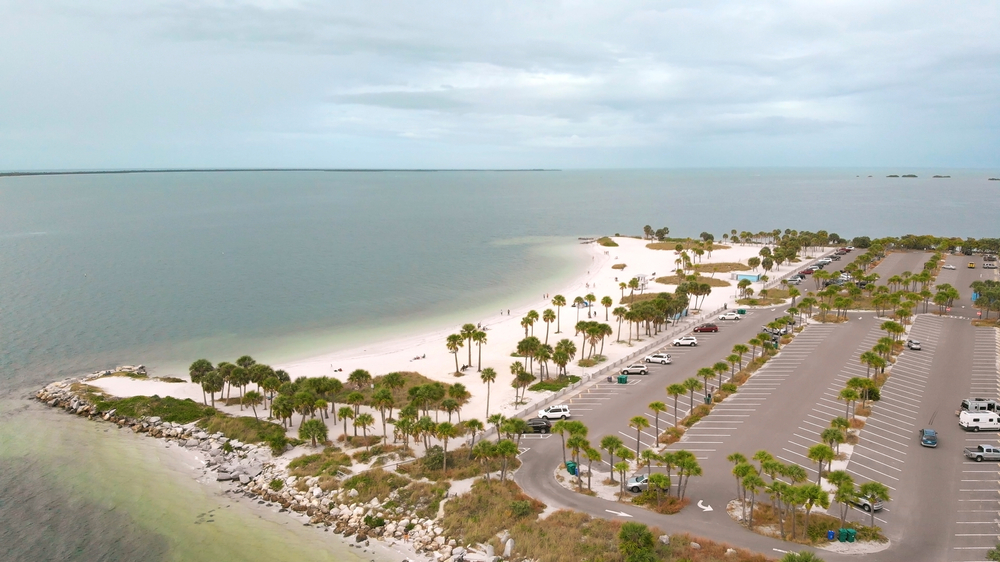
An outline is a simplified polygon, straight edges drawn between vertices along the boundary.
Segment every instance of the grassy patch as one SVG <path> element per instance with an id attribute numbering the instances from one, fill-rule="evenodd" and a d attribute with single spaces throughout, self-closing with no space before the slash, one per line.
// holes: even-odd
<path id="1" fill-rule="evenodd" d="M 623 270 L 627 267 L 625 263 L 617 263 L 619 264 L 615 264 L 610 268 L 617 270 Z"/>
<path id="2" fill-rule="evenodd" d="M 578 366 L 583 367 L 592 367 L 605 361 L 606 357 L 598 354 L 593 356 L 593 357 L 582 359 L 577 362 Z"/>
<path id="3" fill-rule="evenodd" d="M 595 242 L 600 245 L 606 247 L 618 247 L 619 245 L 614 240 L 609 237 L 605 236 L 600 238 Z"/>
<path id="4" fill-rule="evenodd" d="M 848 321 L 848 318 L 845 316 L 839 316 L 835 313 L 818 313 L 813 315 L 813 319 L 824 323 L 843 323 Z"/>
<path id="5" fill-rule="evenodd" d="M 818 510 L 813 510 L 810 516 L 808 529 L 805 528 L 805 513 L 800 511 L 795 513 L 796 536 L 791 538 L 791 522 L 786 513 L 785 530 L 785 540 L 808 545 L 820 545 L 830 543 L 827 539 L 827 532 L 831 530 L 836 531 L 841 528 L 840 519 L 823 513 Z M 753 530 L 759 534 L 777 537 L 779 525 L 777 515 L 770 504 L 760 502 L 755 506 L 753 518 L 754 526 Z M 884 542 L 888 540 L 882 533 L 879 527 L 871 527 L 855 522 L 847 521 L 845 527 L 856 529 L 858 540 L 865 541 Z"/>
<path id="6" fill-rule="evenodd" d="M 648 292 L 640 294 L 638 292 L 630 296 L 626 294 L 623 298 L 620 299 L 619 304 L 624 305 L 630 305 L 646 301 L 655 300 L 662 292 Z"/>
<path id="7" fill-rule="evenodd" d="M 655 491 L 647 490 L 637 495 L 632 498 L 632 504 L 643 506 L 651 510 L 661 514 L 672 515 L 680 512 L 686 506 L 691 502 L 688 498 L 682 499 L 672 496 L 667 496 L 661 492 L 659 503 L 657 500 L 657 495 Z"/>
<path id="8" fill-rule="evenodd" d="M 681 425 L 688 427 L 692 426 L 706 416 L 711 412 L 712 405 L 701 404 L 694 407 L 692 412 L 681 421 Z"/>
<path id="9" fill-rule="evenodd" d="M 434 382 L 433 380 L 426 377 L 419 373 L 415 372 L 404 371 L 400 372 L 404 381 L 404 385 L 400 388 L 393 390 L 392 395 L 396 405 L 405 404 L 409 402 L 408 392 L 410 388 Z M 361 393 L 365 398 L 365 404 L 368 404 L 373 392 L 372 388 L 357 389 L 353 386 L 346 383 L 346 380 L 344 385 L 344 389 L 337 397 L 338 405 L 343 405 L 344 401 L 349 394 L 356 391 Z M 377 376 L 372 380 L 377 388 L 383 376 Z"/>
<path id="10" fill-rule="evenodd" d="M 551 379 L 534 384 L 529 387 L 528 390 L 533 391 L 557 391 L 562 389 L 581 380 L 579 376 L 571 375 L 568 376 L 562 375 L 555 379 Z"/>
<path id="11" fill-rule="evenodd" d="M 669 556 L 661 559 L 670 562 L 715 562 L 722 561 L 745 562 L 767 562 L 773 560 L 764 555 L 737 548 L 735 554 L 727 554 L 727 550 L 734 548 L 724 543 L 716 543 L 710 540 L 685 534 L 676 534 L 671 536 Z M 692 542 L 701 546 L 697 549 L 691 546 Z"/>
<path id="12" fill-rule="evenodd" d="M 383 444 L 377 444 L 365 450 L 358 451 L 352 454 L 351 458 L 360 463 L 366 463 L 375 458 L 382 456 L 389 458 L 389 460 L 402 460 L 408 458 L 413 457 L 413 451 L 407 447 L 401 445 Z"/>
<path id="13" fill-rule="evenodd" d="M 508 481 L 504 482 L 479 480 L 475 483 L 470 492 L 452 499 L 445 505 L 442 525 L 448 536 L 459 537 L 460 544 L 472 544 L 489 541 L 501 530 L 519 526 L 523 522 L 533 523 L 544 507 L 542 503 L 524 494 L 514 482 Z M 524 545 L 518 537 L 514 539 L 520 553 L 527 552 Z M 548 553 L 539 553 L 540 558 L 551 559 Z"/>
<path id="14" fill-rule="evenodd" d="M 358 491 L 358 495 L 353 501 L 359 503 L 365 503 L 376 497 L 386 499 L 391 491 L 405 486 L 410 482 L 406 477 L 379 469 L 374 469 L 369 471 L 353 476 L 344 481 L 342 485 L 343 489 L 353 489 Z"/>
<path id="15" fill-rule="evenodd" d="M 419 482 L 413 482 L 404 488 L 397 490 L 398 496 L 396 501 L 415 510 L 417 517 L 426 518 L 435 518 L 439 510 L 440 503 L 447 493 L 451 484 L 447 482 L 437 482 L 433 483 Z"/>
<path id="16" fill-rule="evenodd" d="M 285 430 L 281 425 L 266 421 L 244 416 L 235 417 L 224 415 L 214 415 L 198 422 L 198 426 L 210 433 L 220 432 L 230 439 L 235 439 L 245 443 L 253 443 L 269 442 L 285 439 Z"/>
<path id="17" fill-rule="evenodd" d="M 351 459 L 340 449 L 336 447 L 327 447 L 320 453 L 300 456 L 292 460 L 288 466 L 289 473 L 294 476 L 301 477 L 309 477 L 326 475 L 336 477 L 341 470 L 351 466 Z"/>
<path id="18" fill-rule="evenodd" d="M 125 377 L 135 379 L 140 379 L 144 380 L 149 378 L 146 373 L 128 372 L 113 372 L 109 374 L 103 375 L 97 378 L 116 377 Z"/>
<path id="19" fill-rule="evenodd" d="M 668 445 L 678 442 L 684 434 L 686 427 L 682 425 L 675 427 L 671 427 L 667 429 L 659 436 L 658 441 L 660 443 Z"/>
<path id="20" fill-rule="evenodd" d="M 461 480 L 481 475 L 486 471 L 495 472 L 501 469 L 502 463 L 500 459 L 492 459 L 484 465 L 477 460 L 469 459 L 469 449 L 463 446 L 454 450 L 449 450 L 447 456 L 447 471 L 442 471 L 443 451 L 439 446 L 432 446 L 426 455 L 414 462 L 397 466 L 396 471 L 416 480 L 425 478 L 432 481 L 449 480 Z M 508 461 L 508 471 L 512 471 L 521 465 L 517 458 Z"/>
<path id="21" fill-rule="evenodd" d="M 169 376 L 165 377 L 158 377 L 153 380 L 162 382 L 171 383 L 181 383 L 188 382 L 184 379 Z"/>
<path id="22" fill-rule="evenodd" d="M 709 263 L 695 264 L 694 269 L 700 272 L 715 273 L 738 271 L 748 271 L 752 268 L 744 264 L 736 262 L 719 262 L 717 263 Z"/>
<path id="23" fill-rule="evenodd" d="M 654 242 L 646 245 L 647 249 L 658 250 L 675 251 L 677 244 L 682 244 L 683 249 L 687 250 L 700 247 L 705 248 L 703 241 L 688 238 L 684 239 L 668 239 L 662 242 Z M 731 246 L 715 243 L 713 243 L 713 251 L 723 250 L 732 248 Z"/>
<path id="24" fill-rule="evenodd" d="M 181 400 L 171 397 L 161 397 L 155 396 L 137 396 L 119 399 L 99 399 L 94 403 L 100 411 L 105 412 L 116 408 L 116 414 L 133 418 L 158 416 L 165 421 L 184 424 L 189 423 L 214 414 L 216 412 L 213 408 L 201 405 L 190 399 Z"/>
<path id="25" fill-rule="evenodd" d="M 728 282 L 720 279 L 698 275 L 696 279 L 698 283 L 702 283 L 707 284 L 712 287 L 727 287 L 732 285 Z M 658 277 L 654 280 L 658 283 L 670 285 L 678 285 L 687 281 L 686 277 L 682 277 L 675 275 L 670 276 Z"/>

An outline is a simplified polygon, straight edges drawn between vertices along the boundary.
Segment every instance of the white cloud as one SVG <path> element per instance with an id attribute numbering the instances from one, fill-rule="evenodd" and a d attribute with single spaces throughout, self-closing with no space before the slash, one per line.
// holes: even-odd
<path id="1" fill-rule="evenodd" d="M 533 2 L 529 3 L 232 1 L 194 2 L 0 2 L 0 118 L 0 168 L 191 166 L 311 166 L 445 167 L 753 165 L 998 165 L 1000 118 L 1000 41 L 995 33 L 1000 7 L 993 3 L 945 4 L 917 1 L 815 3 L 803 1 L 742 2 Z"/>

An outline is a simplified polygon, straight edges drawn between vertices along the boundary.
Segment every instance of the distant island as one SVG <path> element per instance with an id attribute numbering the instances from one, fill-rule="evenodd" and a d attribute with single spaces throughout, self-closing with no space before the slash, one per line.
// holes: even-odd
<path id="1" fill-rule="evenodd" d="M 900 176 L 901 175 L 892 174 L 885 177 L 892 178 L 896 178 L 900 177 L 907 178 L 917 178 L 918 176 L 914 174 L 907 174 Z"/>
<path id="2" fill-rule="evenodd" d="M 111 170 L 24 171 L 16 171 L 0 172 L 0 177 L 35 176 L 70 175 L 117 174 L 161 173 L 197 173 L 220 172 L 331 172 L 354 173 L 403 172 L 538 172 L 561 171 L 557 169 L 388 169 L 356 169 L 346 168 L 342 169 L 312 168 L 195 168 L 191 169 L 135 169 Z"/>
<path id="3" fill-rule="evenodd" d="M 989 178 L 988 182 L 989 181 L 1000 181 L 1000 178 Z"/>
<path id="4" fill-rule="evenodd" d="M 951 176 L 949 175 L 934 175 L 933 178 L 951 178 Z"/>

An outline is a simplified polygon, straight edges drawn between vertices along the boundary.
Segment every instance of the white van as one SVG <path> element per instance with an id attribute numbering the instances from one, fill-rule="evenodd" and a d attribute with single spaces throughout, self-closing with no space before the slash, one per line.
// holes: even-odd
<path id="1" fill-rule="evenodd" d="M 824 258 L 817 260 L 816 264 L 828 265 L 832 263 L 832 260 L 828 258 Z"/>
<path id="2" fill-rule="evenodd" d="M 975 412 L 961 411 L 959 418 L 959 426 L 966 430 L 977 431 L 983 430 L 990 431 L 1000 431 L 1000 417 L 996 412 L 982 411 Z"/>

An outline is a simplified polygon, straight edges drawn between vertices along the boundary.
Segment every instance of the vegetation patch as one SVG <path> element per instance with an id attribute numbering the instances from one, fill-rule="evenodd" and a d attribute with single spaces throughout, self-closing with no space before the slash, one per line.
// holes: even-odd
<path id="1" fill-rule="evenodd" d="M 377 444 L 366 449 L 358 451 L 352 454 L 351 458 L 360 463 L 368 463 L 369 461 L 378 457 L 385 457 L 390 460 L 402 460 L 414 456 L 412 449 L 402 445 L 384 444 Z"/>
<path id="2" fill-rule="evenodd" d="M 105 412 L 115 408 L 117 415 L 134 418 L 159 416 L 163 421 L 183 424 L 187 424 L 208 416 L 212 416 L 217 412 L 213 408 L 201 405 L 190 399 L 178 399 L 171 397 L 153 396 L 139 396 L 117 399 L 107 399 L 101 396 L 94 402 L 99 411 Z"/>
<path id="3" fill-rule="evenodd" d="M 712 287 L 727 287 L 732 285 L 730 283 L 724 280 L 698 275 L 695 282 L 707 284 Z M 670 285 L 679 285 L 686 282 L 688 278 L 676 275 L 659 277 L 654 280 L 658 283 Z"/>
<path id="4" fill-rule="evenodd" d="M 749 271 L 751 268 L 747 265 L 737 262 L 720 262 L 716 263 L 703 263 L 694 265 L 694 269 L 700 272 L 715 273 L 719 273 L 737 271 Z M 718 248 L 713 248 L 714 250 Z"/>
<path id="5" fill-rule="evenodd" d="M 696 406 L 692 412 L 681 421 L 681 424 L 687 427 L 691 427 L 692 426 L 710 413 L 713 405 L 699 404 L 701 405 Z"/>
<path id="6" fill-rule="evenodd" d="M 288 442 L 285 437 L 285 428 L 278 424 L 250 417 L 240 416 L 236 417 L 223 414 L 217 414 L 201 420 L 197 425 L 209 433 L 221 432 L 230 439 L 235 439 L 244 443 L 269 443 L 281 441 Z"/>
<path id="7" fill-rule="evenodd" d="M 668 445 L 678 442 L 684 434 L 686 427 L 682 425 L 681 426 L 673 427 L 667 429 L 658 437 L 658 442 L 663 444 Z"/>
<path id="8" fill-rule="evenodd" d="M 168 377 L 158 377 L 153 380 L 161 382 L 172 383 L 183 383 L 187 380 L 176 377 L 166 376 Z"/>
<path id="9" fill-rule="evenodd" d="M 623 270 L 627 267 L 625 263 L 617 263 L 619 264 L 615 264 L 610 268 L 617 270 Z"/>
<path id="10" fill-rule="evenodd" d="M 579 360 L 577 363 L 578 366 L 583 367 L 592 367 L 596 365 L 605 361 L 607 357 L 600 355 L 595 355 L 595 356 Z"/>
<path id="11" fill-rule="evenodd" d="M 397 466 L 396 471 L 406 475 L 415 480 L 426 479 L 433 481 L 446 480 L 462 480 L 485 474 L 485 472 L 499 472 L 502 467 L 502 458 L 492 458 L 483 463 L 478 460 L 472 459 L 468 448 L 463 446 L 447 453 L 447 470 L 444 472 L 444 456 L 443 449 L 439 446 L 432 446 L 425 456 L 413 462 Z M 509 472 L 514 470 L 520 466 L 520 459 L 508 459 L 507 467 Z"/>
<path id="12" fill-rule="evenodd" d="M 840 316 L 834 313 L 826 312 L 828 313 L 816 313 L 812 318 L 820 322 L 827 323 L 843 323 L 849 321 L 845 314 L 845 316 Z"/>
<path id="13" fill-rule="evenodd" d="M 791 536 L 791 521 L 786 513 L 784 526 L 786 535 L 783 540 L 809 545 L 822 545 L 831 542 L 827 538 L 828 531 L 837 531 L 842 527 L 840 519 L 826 514 L 818 510 L 813 510 L 810 515 L 808 529 L 805 528 L 805 512 L 796 510 L 795 515 L 796 536 Z M 777 537 L 779 533 L 777 515 L 772 506 L 766 503 L 760 502 L 755 507 L 753 517 L 754 526 L 753 531 L 763 535 Z M 857 530 L 857 540 L 868 542 L 884 542 L 888 540 L 882 533 L 881 527 L 870 527 L 857 522 L 847 521 L 843 527 Z"/>
<path id="14" fill-rule="evenodd" d="M 408 484 L 409 480 L 403 476 L 376 468 L 351 477 L 342 483 L 342 488 L 357 490 L 358 496 L 353 500 L 358 503 L 366 503 L 377 497 L 381 499 L 387 498 L 392 490 L 402 488 Z"/>
<path id="15" fill-rule="evenodd" d="M 526 527 L 545 523 L 536 521 L 537 517 L 545 507 L 542 503 L 524 494 L 513 481 L 502 482 L 480 480 L 474 483 L 470 492 L 449 500 L 445 505 L 442 526 L 448 536 L 458 537 L 461 544 L 472 544 L 491 541 L 501 529 L 510 529 L 519 553 L 525 553 L 529 556 L 549 560 L 552 551 L 533 554 L 527 554 L 526 546 L 514 533 L 513 527 L 521 527 L 520 523 L 527 523 Z M 525 511 L 523 502 L 527 502 L 528 509 Z"/>
<path id="16" fill-rule="evenodd" d="M 342 470 L 351 466 L 351 459 L 340 449 L 336 447 L 327 447 L 320 453 L 300 456 L 292 460 L 288 466 L 289 473 L 294 476 L 301 477 L 316 477 L 324 475 L 339 477 L 347 471 Z"/>
<path id="17" fill-rule="evenodd" d="M 540 382 L 530 386 L 527 390 L 534 391 L 557 391 L 567 387 L 571 384 L 575 384 L 581 380 L 579 376 L 571 375 L 560 375 L 559 377 Z"/>
<path id="18" fill-rule="evenodd" d="M 632 503 L 638 505 L 646 507 L 661 514 L 672 515 L 680 512 L 686 506 L 691 502 L 688 498 L 679 498 L 675 496 L 669 496 L 661 493 L 659 499 L 656 492 L 652 490 L 646 490 L 632 498 Z"/>
<path id="19" fill-rule="evenodd" d="M 125 371 L 117 371 L 119 372 L 114 372 L 104 375 L 97 378 L 116 377 L 125 377 L 135 379 L 150 379 L 146 373 L 142 373 Z"/>
<path id="20" fill-rule="evenodd" d="M 618 247 L 619 245 L 611 238 L 606 236 L 599 238 L 596 242 L 600 245 L 606 247 Z"/>
<path id="21" fill-rule="evenodd" d="M 707 244 L 701 240 L 686 238 L 669 238 L 664 241 L 650 243 L 645 246 L 649 249 L 656 250 L 676 251 L 677 244 L 682 244 L 682 250 L 688 250 L 698 248 L 707 249 Z M 712 251 L 731 249 L 731 246 L 712 242 Z"/>
<path id="22" fill-rule="evenodd" d="M 398 496 L 396 501 L 416 511 L 417 517 L 426 518 L 433 518 L 437 515 L 441 501 L 445 498 L 450 487 L 450 482 L 437 482 L 433 483 L 421 482 L 414 482 L 403 488 L 397 490 Z"/>

